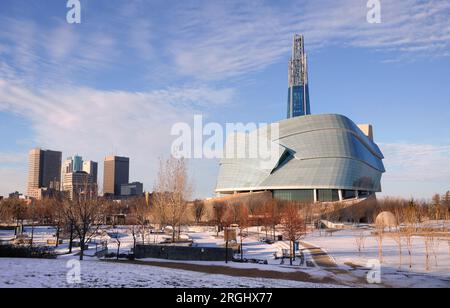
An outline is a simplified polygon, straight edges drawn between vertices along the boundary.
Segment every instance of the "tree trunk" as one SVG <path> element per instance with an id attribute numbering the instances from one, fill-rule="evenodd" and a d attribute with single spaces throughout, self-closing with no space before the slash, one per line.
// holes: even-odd
<path id="1" fill-rule="evenodd" d="M 241 261 L 243 261 L 243 238 L 242 229 L 241 231 L 241 243 L 240 248 L 241 252 L 240 250 L 241 254 Z"/>
<path id="2" fill-rule="evenodd" d="M 30 248 L 33 248 L 34 234 L 34 220 L 32 223 L 32 231 L 31 235 Z"/>
<path id="3" fill-rule="evenodd" d="M 80 239 L 80 261 L 83 261 L 84 257 L 84 253 L 85 245 L 84 239 Z"/>
<path id="4" fill-rule="evenodd" d="M 60 231 L 60 227 L 58 224 L 56 232 L 56 246 L 54 247 L 58 247 L 59 245 Z"/>
<path id="5" fill-rule="evenodd" d="M 295 263 L 296 259 L 296 254 L 295 245 L 295 241 L 293 241 L 293 260 Z"/>
<path id="6" fill-rule="evenodd" d="M 69 246 L 69 253 L 72 253 L 73 246 L 73 242 L 74 230 L 73 223 L 71 223 L 70 230 Z"/>
<path id="7" fill-rule="evenodd" d="M 228 263 L 228 239 L 226 242 L 226 263 Z"/>
<path id="8" fill-rule="evenodd" d="M 293 241 L 290 241 L 290 264 L 292 267 L 293 263 L 293 257 L 292 259 L 293 251 Z"/>

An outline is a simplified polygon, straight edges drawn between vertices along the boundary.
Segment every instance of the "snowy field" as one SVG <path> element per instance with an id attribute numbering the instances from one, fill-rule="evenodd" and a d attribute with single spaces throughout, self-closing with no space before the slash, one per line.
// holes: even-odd
<path id="1" fill-rule="evenodd" d="M 402 241 L 402 257 L 400 261 L 399 246 L 395 240 L 387 234 L 383 240 L 383 262 L 381 265 L 382 274 L 381 278 L 387 285 L 397 287 L 441 287 L 450 288 L 450 251 L 449 242 L 450 238 L 444 238 L 436 239 L 433 246 L 430 250 L 429 257 L 429 269 L 426 268 L 426 253 L 424 237 L 412 237 L 412 268 L 409 267 L 409 259 L 407 247 L 404 238 Z M 378 260 L 378 243 L 368 230 L 364 231 L 364 244 L 360 253 L 356 241 L 359 237 L 361 230 L 343 230 L 335 233 L 331 236 L 320 235 L 318 231 L 312 233 L 307 236 L 304 241 L 313 245 L 320 247 L 330 255 L 336 262 L 340 268 L 351 270 L 357 267 L 364 271 L 368 264 L 369 260 Z"/>
<path id="2" fill-rule="evenodd" d="M 65 278 L 67 272 L 66 261 L 76 256 L 61 255 L 57 260 L 34 260 L 0 259 L 0 286 L 71 287 L 83 286 L 90 287 L 225 287 L 329 287 L 330 285 L 297 282 L 293 281 L 250 278 L 237 278 L 229 276 L 221 276 L 145 265 L 105 263 L 94 257 L 97 248 L 95 244 L 107 240 L 109 252 L 117 252 L 116 236 L 120 241 L 120 253 L 130 253 L 133 246 L 133 238 L 128 227 L 118 227 L 114 229 L 108 229 L 91 243 L 87 252 L 88 260 L 82 263 L 82 285 L 67 285 Z M 338 231 L 331 236 L 316 231 L 306 236 L 302 241 L 322 249 L 337 263 L 335 268 L 322 268 L 317 265 L 309 250 L 304 248 L 305 255 L 311 266 L 299 266 L 298 259 L 291 268 L 287 259 L 284 265 L 274 255 L 281 255 L 282 249 L 289 249 L 288 242 L 277 242 L 269 245 L 260 240 L 266 236 L 259 228 L 252 228 L 244 240 L 244 258 L 267 261 L 268 264 L 209 262 L 181 262 L 187 264 L 217 266 L 239 269 L 254 269 L 287 273 L 304 273 L 317 280 L 328 278 L 348 286 L 365 287 L 374 286 L 367 284 L 368 261 L 378 259 L 378 245 L 370 230 L 355 229 Z M 382 287 L 437 287 L 450 288 L 450 250 L 448 237 L 436 240 L 430 252 L 429 269 L 426 265 L 425 243 L 423 237 L 414 237 L 412 243 L 412 266 L 410 270 L 407 243 L 402 243 L 402 259 L 400 263 L 398 243 L 387 235 L 383 241 L 383 254 L 384 260 L 381 270 Z M 223 234 L 217 235 L 213 228 L 193 227 L 184 231 L 183 238 L 192 240 L 194 245 L 200 247 L 224 247 Z M 49 239 L 55 238 L 51 228 L 41 227 L 35 229 L 34 237 L 37 244 L 44 244 Z M 148 235 L 145 241 L 149 243 L 157 243 L 171 237 L 167 235 Z M 364 244 L 360 253 L 356 241 L 364 231 Z M 67 242 L 56 251 L 60 254 L 67 253 Z M 8 239 L 12 236 L 9 231 L 0 233 L 0 238 Z M 158 260 L 146 259 L 141 261 L 172 263 L 167 260 Z M 74 248 L 74 253 L 78 252 L 79 248 Z"/>
<path id="3" fill-rule="evenodd" d="M 81 284 L 67 284 L 67 261 L 73 258 L 64 258 L 56 260 L 5 259 L 0 259 L 0 288 L 13 288 L 26 287 L 37 288 L 41 287 L 46 288 L 84 287 L 95 288 L 120 287 L 133 288 L 205 288 L 209 287 L 215 288 L 317 288 L 336 287 L 332 285 L 302 282 L 256 278 L 252 278 L 205 274 L 187 271 L 161 268 L 144 265 L 122 264 L 109 263 L 96 260 L 88 260 L 81 262 Z"/>

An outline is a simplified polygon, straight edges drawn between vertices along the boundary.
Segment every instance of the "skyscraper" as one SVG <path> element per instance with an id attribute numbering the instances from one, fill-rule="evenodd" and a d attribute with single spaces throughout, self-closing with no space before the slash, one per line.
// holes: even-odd
<path id="1" fill-rule="evenodd" d="M 91 197 L 96 196 L 97 192 L 97 184 L 93 183 L 91 175 L 86 172 L 82 171 L 78 171 L 74 172 L 71 172 L 64 175 L 63 181 L 63 185 L 62 190 L 68 193 L 69 199 L 74 200 L 82 195 Z"/>
<path id="2" fill-rule="evenodd" d="M 88 195 L 96 195 L 98 190 L 97 180 L 97 176 L 98 166 L 97 162 L 89 161 L 84 162 L 81 156 L 76 155 L 68 158 L 64 161 L 62 168 L 61 182 L 63 191 L 68 193 L 69 197 L 73 200 L 75 196 L 90 194 Z"/>
<path id="3" fill-rule="evenodd" d="M 34 149 L 29 152 L 29 165 L 28 186 L 27 193 L 29 197 L 40 198 L 42 195 L 42 189 L 55 190 L 60 191 L 61 162 L 62 160 L 62 153 L 57 151 Z"/>
<path id="4" fill-rule="evenodd" d="M 83 160 L 81 156 L 76 155 L 72 158 L 73 164 L 73 172 L 78 172 L 83 171 Z"/>
<path id="5" fill-rule="evenodd" d="M 307 57 L 304 50 L 304 37 L 301 35 L 295 35 L 293 42 L 292 57 L 289 63 L 289 70 L 288 75 L 289 83 L 287 117 L 288 118 L 307 115 L 311 114 L 310 107 L 308 77 L 307 66 Z"/>
<path id="6" fill-rule="evenodd" d="M 98 163 L 93 161 L 84 161 L 82 170 L 90 175 L 94 184 L 97 184 L 98 178 Z"/>
<path id="7" fill-rule="evenodd" d="M 105 158 L 104 167 L 104 185 L 103 189 L 104 195 L 115 196 L 120 196 L 121 190 L 121 184 L 129 184 L 129 158 L 123 157 L 111 156 Z"/>

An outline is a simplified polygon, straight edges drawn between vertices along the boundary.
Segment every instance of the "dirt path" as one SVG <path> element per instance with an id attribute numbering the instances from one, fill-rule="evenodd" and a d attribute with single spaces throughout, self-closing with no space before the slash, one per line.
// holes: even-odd
<path id="1" fill-rule="evenodd" d="M 209 265 L 201 265 L 184 263 L 149 261 L 104 261 L 107 262 L 112 262 L 125 263 L 146 266 L 152 266 L 168 268 L 182 270 L 198 272 L 209 274 L 234 276 L 235 277 L 244 277 L 257 278 L 276 279 L 291 280 L 295 281 L 315 283 L 330 284 L 345 286 L 345 284 L 341 283 L 330 277 L 319 278 L 311 276 L 307 273 L 299 271 L 297 272 L 283 272 L 268 270 L 234 268 L 225 266 Z"/>

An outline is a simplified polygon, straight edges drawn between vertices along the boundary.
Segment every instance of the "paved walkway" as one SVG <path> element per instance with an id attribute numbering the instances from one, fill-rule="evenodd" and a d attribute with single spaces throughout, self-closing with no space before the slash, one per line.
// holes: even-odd
<path id="1" fill-rule="evenodd" d="M 319 247 L 314 246 L 308 243 L 302 242 L 300 242 L 300 246 L 301 245 L 307 249 L 308 249 L 314 261 L 317 265 L 317 266 L 325 268 L 335 268 L 338 266 L 337 265 L 333 258 L 330 257 L 324 250 Z"/>

